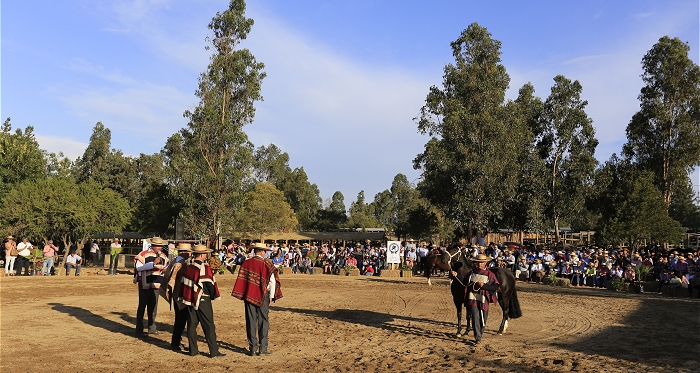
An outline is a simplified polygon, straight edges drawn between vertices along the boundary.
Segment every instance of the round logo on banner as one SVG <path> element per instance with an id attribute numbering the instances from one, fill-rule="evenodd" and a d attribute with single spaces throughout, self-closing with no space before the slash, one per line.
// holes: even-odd
<path id="1" fill-rule="evenodd" d="M 393 243 L 389 246 L 388 250 L 393 254 L 395 254 L 399 253 L 400 249 L 399 245 L 395 243 Z"/>

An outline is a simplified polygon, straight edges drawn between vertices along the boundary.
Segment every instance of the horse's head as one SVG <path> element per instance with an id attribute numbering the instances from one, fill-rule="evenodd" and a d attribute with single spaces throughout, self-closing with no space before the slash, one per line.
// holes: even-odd
<path id="1" fill-rule="evenodd" d="M 460 257 L 464 255 L 462 251 L 459 243 L 453 243 L 444 250 L 442 254 L 441 259 L 444 264 L 452 265 L 454 262 L 459 261 Z"/>

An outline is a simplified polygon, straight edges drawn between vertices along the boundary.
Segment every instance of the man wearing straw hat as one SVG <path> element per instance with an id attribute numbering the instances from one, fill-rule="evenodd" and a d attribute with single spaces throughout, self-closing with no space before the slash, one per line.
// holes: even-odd
<path id="1" fill-rule="evenodd" d="M 243 263 L 240 270 L 231 295 L 244 301 L 247 337 L 249 345 L 249 356 L 272 353 L 268 348 L 269 313 L 269 303 L 282 297 L 281 287 L 277 270 L 269 259 L 264 259 L 264 255 L 267 248 L 264 244 L 258 243 L 253 245 L 254 256 Z"/>
<path id="2" fill-rule="evenodd" d="M 178 302 L 187 306 L 188 318 L 188 327 L 187 334 L 190 348 L 189 355 L 194 356 L 198 355 L 197 334 L 197 326 L 200 322 L 209 348 L 210 357 L 226 356 L 218 351 L 213 313 L 212 301 L 220 298 L 220 294 L 213 271 L 206 261 L 207 255 L 214 251 L 201 244 L 197 244 L 192 252 L 192 263 L 185 268 L 182 276 Z"/>
<path id="3" fill-rule="evenodd" d="M 155 237 L 150 240 L 151 246 L 148 250 L 143 251 L 134 258 L 135 270 L 136 268 L 134 282 L 138 284 L 139 300 L 136 317 L 136 328 L 135 333 L 137 337 L 143 336 L 143 320 L 144 312 L 148 309 L 147 320 L 148 318 L 148 334 L 157 334 L 155 320 L 157 312 L 158 292 L 162 279 L 164 270 L 168 263 L 168 257 L 162 252 L 162 248 L 168 242 L 159 237 Z"/>
<path id="4" fill-rule="evenodd" d="M 480 254 L 472 260 L 476 263 L 476 267 L 468 279 L 466 290 L 466 304 L 470 311 L 472 316 L 472 324 L 474 328 L 474 335 L 476 344 L 480 343 L 488 316 L 489 303 L 496 303 L 496 293 L 499 283 L 494 273 L 486 269 L 487 264 L 492 259 L 484 254 Z"/>
<path id="5" fill-rule="evenodd" d="M 178 255 L 165 271 L 159 292 L 160 295 L 167 300 L 169 304 L 175 303 L 175 318 L 171 342 L 171 349 L 174 351 L 182 351 L 181 346 L 182 334 L 187 323 L 188 317 L 187 305 L 177 301 L 181 286 L 181 280 L 188 262 L 192 249 L 191 244 L 187 243 L 178 243 L 177 250 Z"/>

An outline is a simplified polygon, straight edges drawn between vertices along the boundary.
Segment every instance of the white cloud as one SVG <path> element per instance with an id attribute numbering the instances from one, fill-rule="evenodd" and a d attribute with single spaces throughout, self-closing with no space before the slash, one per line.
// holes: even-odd
<path id="1" fill-rule="evenodd" d="M 36 138 L 41 148 L 51 153 L 56 153 L 63 152 L 64 156 L 74 161 L 77 157 L 82 156 L 88 144 L 67 137 L 51 136 L 36 134 Z"/>
<path id="2" fill-rule="evenodd" d="M 318 183 L 323 196 L 329 196 L 336 190 L 341 190 L 350 203 L 359 190 L 350 189 L 361 185 L 370 200 L 376 193 L 389 187 L 396 173 L 417 174 L 412 168 L 412 159 L 420 152 L 427 138 L 420 136 L 413 121 L 423 103 L 431 82 L 409 72 L 383 67 L 366 66 L 335 54 L 327 47 L 299 34 L 276 21 L 256 14 L 256 24 L 246 44 L 260 61 L 265 62 L 268 76 L 263 83 L 264 102 L 259 104 L 255 122 L 245 130 L 256 145 L 274 143 L 289 153 L 292 166 L 303 165 L 312 182 Z"/>
<path id="3" fill-rule="evenodd" d="M 192 98 L 172 87 L 166 86 L 161 86 L 145 82 L 136 82 L 132 84 L 99 88 L 85 87 L 67 88 L 67 92 L 59 98 L 73 114 L 90 122 L 101 121 L 111 129 L 124 131 L 136 136 L 151 136 L 174 133 L 186 123 L 181 114 L 192 104 Z"/>

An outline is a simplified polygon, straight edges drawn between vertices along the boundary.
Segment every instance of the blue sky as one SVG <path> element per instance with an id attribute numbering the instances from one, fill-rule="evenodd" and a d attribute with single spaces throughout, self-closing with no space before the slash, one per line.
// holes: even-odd
<path id="1" fill-rule="evenodd" d="M 664 35 L 680 38 L 691 45 L 691 58 L 698 63 L 699 1 L 405 1 L 249 1 L 247 15 L 256 21 L 245 45 L 266 67 L 267 76 L 261 89 L 265 100 L 257 104 L 256 120 L 245 129 L 255 146 L 273 143 L 290 154 L 291 167 L 304 167 L 311 181 L 318 184 L 324 200 L 340 189 L 348 206 L 362 188 L 368 198 L 389 187 L 396 173 L 405 173 L 411 181 L 419 177 L 411 162 L 429 138 L 418 134 L 412 118 L 416 117 L 431 85 L 440 85 L 444 65 L 453 61 L 449 45 L 473 21 L 485 26 L 502 43 L 503 63 L 511 77 L 510 99 L 524 83 L 532 82 L 539 96 L 546 99 L 556 74 L 579 80 L 600 142 L 596 155 L 602 163 L 625 142 L 625 127 L 639 107 L 637 97 L 642 86 L 640 58 Z M 1 117 L 11 117 L 14 128 L 33 125 L 42 148 L 74 158 L 82 154 L 95 123 L 100 120 L 113 132 L 112 146 L 130 155 L 159 152 L 168 137 L 187 124 L 181 114 L 197 103 L 194 93 L 199 75 L 206 67 L 210 53 L 204 49 L 210 18 L 227 7 L 227 0 L 141 0 L 119 1 L 95 0 L 38 1 L 4 0 L 1 6 Z M 700 183 L 697 172 L 693 182 Z"/>

